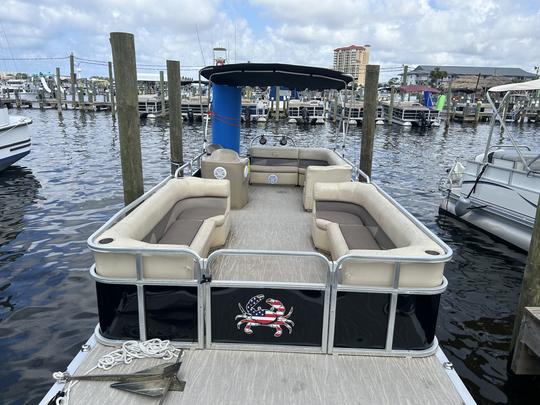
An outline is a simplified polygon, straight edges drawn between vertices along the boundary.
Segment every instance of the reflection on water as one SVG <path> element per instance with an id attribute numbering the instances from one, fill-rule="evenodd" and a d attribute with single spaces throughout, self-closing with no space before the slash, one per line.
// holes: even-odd
<path id="1" fill-rule="evenodd" d="M 66 111 L 60 120 L 54 111 L 28 110 L 23 113 L 33 119 L 32 152 L 15 167 L 0 174 L 0 362 L 0 403 L 36 403 L 52 383 L 51 372 L 64 369 L 97 323 L 94 285 L 86 272 L 93 260 L 85 245 L 87 237 L 123 205 L 119 156 L 118 128 L 108 113 L 85 113 Z M 375 142 L 373 179 L 453 248 L 456 256 L 446 269 L 449 287 L 442 300 L 437 334 L 445 351 L 477 400 L 484 403 L 503 402 L 524 403 L 538 395 L 538 383 L 519 387 L 506 380 L 507 351 L 525 258 L 524 254 L 458 221 L 438 214 L 438 180 L 457 157 L 469 157 L 482 152 L 487 133 L 487 125 L 465 126 L 454 124 L 447 130 L 443 127 L 421 132 L 413 129 L 378 127 Z M 169 138 L 167 121 L 147 120 L 141 123 L 145 185 L 146 190 L 169 173 Z M 293 135 L 301 146 L 322 145 L 341 148 L 342 136 L 334 125 L 302 126 L 270 123 L 243 126 L 241 130 L 243 151 L 253 137 L 262 134 Z M 201 123 L 184 123 L 184 157 L 196 155 L 204 137 Z M 353 127 L 345 142 L 345 155 L 354 162 L 358 162 L 361 128 Z M 534 125 L 515 128 L 519 143 L 540 146 L 540 133 Z"/>

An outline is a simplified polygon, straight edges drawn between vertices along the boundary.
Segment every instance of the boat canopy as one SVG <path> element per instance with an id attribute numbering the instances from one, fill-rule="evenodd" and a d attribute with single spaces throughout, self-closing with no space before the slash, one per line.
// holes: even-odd
<path id="1" fill-rule="evenodd" d="M 520 91 L 525 91 L 540 90 L 540 78 L 535 80 L 519 83 L 514 83 L 503 85 L 493 87 L 488 90 L 490 92 L 497 92 Z"/>
<path id="2" fill-rule="evenodd" d="M 210 81 L 218 85 L 262 87 L 280 85 L 291 89 L 304 90 L 345 89 L 348 83 L 352 81 L 353 77 L 334 70 L 324 68 L 296 65 L 272 63 L 240 63 L 238 64 L 231 64 L 205 67 L 200 70 L 200 74 Z"/>

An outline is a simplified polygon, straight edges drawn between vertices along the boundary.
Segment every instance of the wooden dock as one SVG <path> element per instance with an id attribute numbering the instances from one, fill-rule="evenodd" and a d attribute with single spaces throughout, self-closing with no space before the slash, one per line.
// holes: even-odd
<path id="1" fill-rule="evenodd" d="M 517 374 L 522 375 L 540 375 L 540 307 L 526 307 L 517 339 L 512 361 L 512 371 Z"/>
<path id="2" fill-rule="evenodd" d="M 163 404 L 238 404 L 252 402 L 263 404 L 291 403 L 296 404 L 444 404 L 463 404 L 464 400 L 453 385 L 446 369 L 435 355 L 422 358 L 408 358 L 291 353 L 214 350 L 186 350 L 177 378 L 186 381 L 185 392 L 170 392 Z M 76 384 L 71 391 L 69 402 L 73 404 L 95 403 L 126 404 L 155 404 L 157 400 L 110 388 L 108 382 L 92 382 L 84 381 Z M 160 364 L 164 360 L 152 359 L 136 359 L 129 365 L 119 365 L 110 371 L 95 370 L 91 373 L 130 373 Z M 94 343 L 80 368 L 74 374 L 83 374 L 96 365 L 99 358 L 114 348 Z"/>
<path id="3" fill-rule="evenodd" d="M 62 110 L 74 110 L 72 109 L 91 111 L 105 111 L 111 109 L 111 105 L 109 102 L 101 101 L 83 101 L 81 102 L 77 101 L 74 103 L 70 100 L 65 100 L 61 100 Z M 55 99 L 44 99 L 43 101 L 37 100 L 24 100 L 19 100 L 20 108 L 35 108 L 56 109 L 58 101 Z M 0 106 L 4 106 L 8 108 L 17 108 L 17 99 L 0 99 Z M 42 103 L 44 107 L 40 107 Z"/>

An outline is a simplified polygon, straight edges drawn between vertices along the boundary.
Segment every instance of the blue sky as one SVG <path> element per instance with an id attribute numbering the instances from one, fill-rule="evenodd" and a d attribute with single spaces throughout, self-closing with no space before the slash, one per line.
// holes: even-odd
<path id="1" fill-rule="evenodd" d="M 420 64 L 504 66 L 516 66 L 532 72 L 540 62 L 540 0 L 517 1 L 503 0 L 308 0 L 158 0 L 76 0 L 1 0 L 0 31 L 0 71 L 49 72 L 57 66 L 67 72 L 68 59 L 24 61 L 8 59 L 65 57 L 72 51 L 78 59 L 77 65 L 82 75 L 106 74 L 106 66 L 88 60 L 107 61 L 111 59 L 108 37 L 111 31 L 126 31 L 135 34 L 137 60 L 147 72 L 158 71 L 168 58 L 181 60 L 184 75 L 194 76 L 198 68 L 211 63 L 213 46 L 228 47 L 230 60 L 260 62 L 286 62 L 331 67 L 333 48 L 354 44 L 371 44 L 371 62 L 387 68 Z M 386 68 L 386 76 L 394 74 Z M 199 46 L 197 30 L 201 41 Z"/>

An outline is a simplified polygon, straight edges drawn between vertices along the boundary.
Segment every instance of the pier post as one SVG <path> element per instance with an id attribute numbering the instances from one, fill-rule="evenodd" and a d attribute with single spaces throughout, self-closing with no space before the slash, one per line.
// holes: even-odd
<path id="1" fill-rule="evenodd" d="M 180 61 L 168 60 L 166 61 L 167 69 L 167 78 L 169 102 L 169 114 L 170 136 L 171 166 L 171 174 L 174 174 L 178 167 L 183 165 L 182 125 L 181 104 L 181 86 Z M 163 71 L 160 74 L 160 79 L 163 79 Z M 162 95 L 162 100 L 164 100 L 164 95 Z"/>
<path id="2" fill-rule="evenodd" d="M 407 85 L 408 69 L 408 65 L 404 65 L 403 70 L 402 80 L 401 84 L 402 86 L 406 86 Z M 401 92 L 401 101 L 405 101 L 404 100 L 405 93 Z M 409 101 L 410 99 L 410 93 L 408 93 L 409 97 Z"/>
<path id="3" fill-rule="evenodd" d="M 532 236 L 523 277 L 520 296 L 515 318 L 513 332 L 510 349 L 510 354 L 511 368 L 514 373 L 519 374 L 535 374 L 540 375 L 540 360 L 534 365 L 530 364 L 530 359 L 523 355 L 523 345 L 520 341 L 519 337 L 519 333 L 524 319 L 525 307 L 536 307 L 540 306 L 540 208 L 537 208 L 535 220 L 532 232 Z M 526 371 L 528 368 L 530 372 Z"/>
<path id="4" fill-rule="evenodd" d="M 137 79 L 134 38 L 133 33 L 111 32 L 110 41 L 112 50 L 114 70 L 114 76 L 116 80 L 120 146 L 120 151 L 124 192 L 124 201 L 126 206 L 144 193 L 141 149 L 140 134 L 140 121 L 138 109 L 138 102 Z"/>
<path id="5" fill-rule="evenodd" d="M 39 104 L 39 108 L 42 110 L 44 109 L 44 105 L 45 91 L 42 89 L 40 89 L 38 95 Z"/>
<path id="6" fill-rule="evenodd" d="M 337 119 L 337 113 L 339 97 L 338 92 L 339 91 L 335 90 L 334 97 L 333 115 L 333 122 L 335 123 Z"/>
<path id="7" fill-rule="evenodd" d="M 160 89 L 161 109 L 161 116 L 163 116 L 166 114 L 165 107 L 165 100 L 164 81 L 164 72 L 162 71 L 160 71 Z"/>
<path id="8" fill-rule="evenodd" d="M 387 121 L 391 126 L 393 123 L 393 107 L 395 95 L 395 87 L 393 86 L 391 86 L 391 90 L 390 97 L 388 114 L 389 116 L 387 120 Z"/>
<path id="9" fill-rule="evenodd" d="M 21 108 L 21 101 L 20 97 L 19 90 L 15 90 L 15 94 L 16 108 L 19 109 Z"/>
<path id="10" fill-rule="evenodd" d="M 95 108 L 95 104 L 97 101 L 97 86 L 95 81 L 92 81 L 92 85 L 93 101 L 92 109 L 94 110 Z"/>
<path id="11" fill-rule="evenodd" d="M 446 126 L 448 126 L 451 118 L 452 102 L 452 81 L 449 81 L 448 86 L 446 102 L 447 111 L 446 118 Z"/>
<path id="12" fill-rule="evenodd" d="M 88 104 L 90 104 L 90 108 L 94 103 L 94 93 L 92 88 L 93 87 L 88 84 L 88 79 L 86 79 L 86 91 L 88 94 Z"/>
<path id="13" fill-rule="evenodd" d="M 78 106 L 80 110 L 84 110 L 85 109 L 84 94 L 84 90 L 80 88 L 77 90 L 78 94 Z"/>
<path id="14" fill-rule="evenodd" d="M 72 105 L 72 109 L 75 109 L 76 101 L 76 80 L 75 75 L 74 60 L 74 56 L 72 52 L 69 57 L 70 61 L 70 75 L 71 93 Z"/>
<path id="15" fill-rule="evenodd" d="M 480 119 L 480 115 L 481 107 L 482 104 L 481 101 L 477 101 L 476 103 L 475 116 L 475 122 L 478 123 Z"/>
<path id="16" fill-rule="evenodd" d="M 378 98 L 379 65 L 367 65 L 366 68 L 365 89 L 364 96 L 364 109 L 362 127 L 361 153 L 360 160 L 360 169 L 371 178 L 372 162 L 373 148 L 377 114 Z"/>
<path id="17" fill-rule="evenodd" d="M 276 97 L 276 106 L 275 110 L 276 112 L 276 116 L 275 120 L 278 121 L 279 121 L 280 109 L 280 87 L 278 86 L 276 86 L 275 99 Z"/>
<path id="18" fill-rule="evenodd" d="M 108 61 L 109 79 L 109 94 L 111 110 L 111 114 L 114 121 L 116 119 L 116 115 L 115 96 L 115 89 L 113 77 L 113 71 L 112 62 Z"/>
<path id="19" fill-rule="evenodd" d="M 60 72 L 60 68 L 56 66 L 56 82 L 57 86 L 56 90 L 56 94 L 57 110 L 59 115 L 62 116 L 62 112 L 61 95 L 61 87 Z"/>

